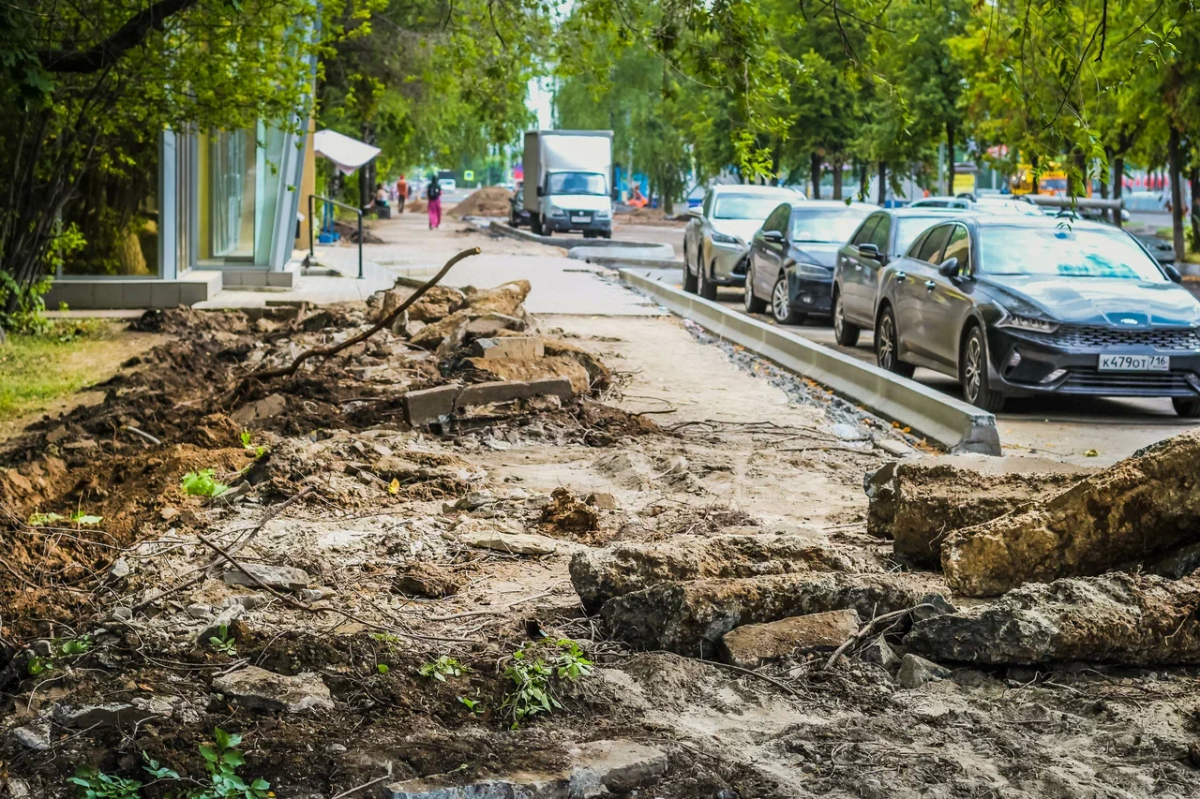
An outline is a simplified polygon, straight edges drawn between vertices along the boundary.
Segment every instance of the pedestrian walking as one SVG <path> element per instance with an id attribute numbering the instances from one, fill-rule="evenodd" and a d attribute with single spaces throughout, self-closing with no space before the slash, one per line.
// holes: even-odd
<path id="1" fill-rule="evenodd" d="M 436 175 L 431 176 L 426 192 L 426 198 L 428 202 L 429 230 L 440 228 L 441 214 L 441 205 L 440 201 L 441 193 L 441 189 Z"/>
<path id="2" fill-rule="evenodd" d="M 401 174 L 396 185 L 397 199 L 397 213 L 402 214 L 404 211 L 405 204 L 408 194 L 408 184 L 403 174 Z"/>

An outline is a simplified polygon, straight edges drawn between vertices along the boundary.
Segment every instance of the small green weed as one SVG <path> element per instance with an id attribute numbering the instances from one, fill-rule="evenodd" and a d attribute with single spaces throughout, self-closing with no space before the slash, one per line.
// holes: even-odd
<path id="1" fill-rule="evenodd" d="M 255 454 L 256 459 L 262 458 L 270 449 L 264 445 L 254 445 L 251 431 L 247 430 L 243 430 L 240 434 L 240 438 L 243 448 L 249 450 L 253 450 Z"/>
<path id="2" fill-rule="evenodd" d="M 215 652 L 225 654 L 231 657 L 237 657 L 236 641 L 229 633 L 226 625 L 221 625 L 218 629 L 217 635 L 209 637 L 209 641 L 210 645 Z"/>
<path id="3" fill-rule="evenodd" d="M 446 656 L 442 656 L 433 662 L 428 662 L 419 667 L 418 671 L 421 676 L 435 679 L 445 683 L 448 677 L 459 677 L 470 669 L 462 664 L 457 659 Z"/>
<path id="4" fill-rule="evenodd" d="M 275 795 L 270 790 L 270 783 L 261 778 L 248 782 L 236 772 L 245 762 L 245 758 L 236 748 L 242 741 L 242 736 L 216 728 L 214 732 L 214 744 L 203 744 L 198 748 L 210 777 L 210 784 L 206 785 L 196 780 L 186 780 L 202 787 L 191 787 L 184 791 L 168 791 L 166 795 L 175 799 L 269 799 Z M 93 768 L 79 768 L 69 782 L 78 787 L 78 796 L 82 799 L 140 799 L 144 784 L 137 780 L 108 775 Z M 143 752 L 143 770 L 158 782 L 185 781 L 178 772 L 161 764 Z"/>
<path id="5" fill-rule="evenodd" d="M 89 514 L 81 510 L 78 510 L 68 517 L 55 513 L 34 513 L 27 519 L 27 524 L 33 527 L 52 526 L 65 521 L 69 521 L 82 526 L 93 526 L 99 524 L 103 521 L 103 517 Z"/>
<path id="6" fill-rule="evenodd" d="M 378 663 L 376 667 L 379 674 L 383 675 L 387 675 L 391 668 L 387 665 L 382 663 Z"/>
<path id="7" fill-rule="evenodd" d="M 27 670 L 30 676 L 37 676 L 58 667 L 64 659 L 81 656 L 91 650 L 93 643 L 90 636 L 85 635 L 76 638 L 60 639 L 51 642 L 51 654 L 47 656 L 40 656 L 32 658 L 27 665 Z"/>
<path id="8" fill-rule="evenodd" d="M 576 642 L 570 639 L 560 639 L 554 643 L 559 650 L 548 663 L 541 658 L 534 656 L 530 644 L 525 644 L 513 654 L 513 662 L 506 668 L 505 675 L 514 683 L 514 689 L 505 696 L 499 708 L 511 721 L 512 728 L 516 729 L 524 719 L 537 714 L 551 712 L 562 707 L 554 692 L 553 682 L 555 678 L 559 681 L 574 682 L 590 675 L 594 664 L 584 654 Z"/>
<path id="9" fill-rule="evenodd" d="M 215 480 L 214 476 L 216 471 L 213 467 L 195 472 L 190 472 L 184 475 L 181 481 L 182 490 L 187 494 L 194 496 L 217 497 L 229 490 L 229 486 Z"/>
<path id="10" fill-rule="evenodd" d="M 457 701 L 464 705 L 473 715 L 482 715 L 486 713 L 487 709 L 483 702 L 479 697 L 479 691 L 477 688 L 474 699 L 466 696 L 461 696 L 457 697 Z"/>

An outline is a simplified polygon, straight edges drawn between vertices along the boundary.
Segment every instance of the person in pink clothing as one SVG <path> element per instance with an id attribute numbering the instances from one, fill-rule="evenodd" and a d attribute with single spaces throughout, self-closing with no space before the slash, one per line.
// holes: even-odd
<path id="1" fill-rule="evenodd" d="M 440 227 L 441 215 L 441 202 L 440 204 L 441 191 L 439 183 L 436 175 L 432 176 L 426 191 L 426 196 L 428 204 L 429 224 L 429 229 L 432 230 Z"/>

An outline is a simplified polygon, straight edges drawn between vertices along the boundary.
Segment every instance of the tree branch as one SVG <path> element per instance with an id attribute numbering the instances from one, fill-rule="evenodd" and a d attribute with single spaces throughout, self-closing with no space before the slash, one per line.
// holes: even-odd
<path id="1" fill-rule="evenodd" d="M 86 50 L 49 50 L 40 54 L 39 59 L 43 67 L 51 72 L 88 74 L 96 72 L 111 66 L 121 59 L 127 51 L 141 45 L 151 31 L 161 31 L 169 17 L 183 12 L 197 4 L 198 0 L 160 0 L 130 18 L 124 25 L 108 38 Z"/>

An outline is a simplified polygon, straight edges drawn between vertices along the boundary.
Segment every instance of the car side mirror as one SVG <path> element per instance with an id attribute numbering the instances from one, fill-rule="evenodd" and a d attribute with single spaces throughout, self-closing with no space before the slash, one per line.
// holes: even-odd
<path id="1" fill-rule="evenodd" d="M 939 274 L 944 277 L 953 277 L 957 276 L 959 269 L 959 263 L 957 257 L 951 257 L 941 263 L 938 269 Z"/>
<path id="2" fill-rule="evenodd" d="M 1163 269 L 1170 280 L 1178 284 L 1182 282 L 1182 273 L 1172 264 L 1164 264 Z"/>
<path id="3" fill-rule="evenodd" d="M 765 230 L 762 235 L 764 241 L 779 243 L 784 241 L 784 235 L 780 231 L 774 230 Z"/>
<path id="4" fill-rule="evenodd" d="M 689 208 L 687 211 L 687 215 L 692 218 L 698 219 L 702 218 L 702 208 Z"/>
<path id="5" fill-rule="evenodd" d="M 880 252 L 878 246 L 873 243 L 864 243 L 857 246 L 858 252 L 860 256 L 880 260 L 882 257 Z"/>
<path id="6" fill-rule="evenodd" d="M 540 197 L 544 196 L 544 188 L 540 186 L 539 185 L 536 189 L 536 196 Z"/>

